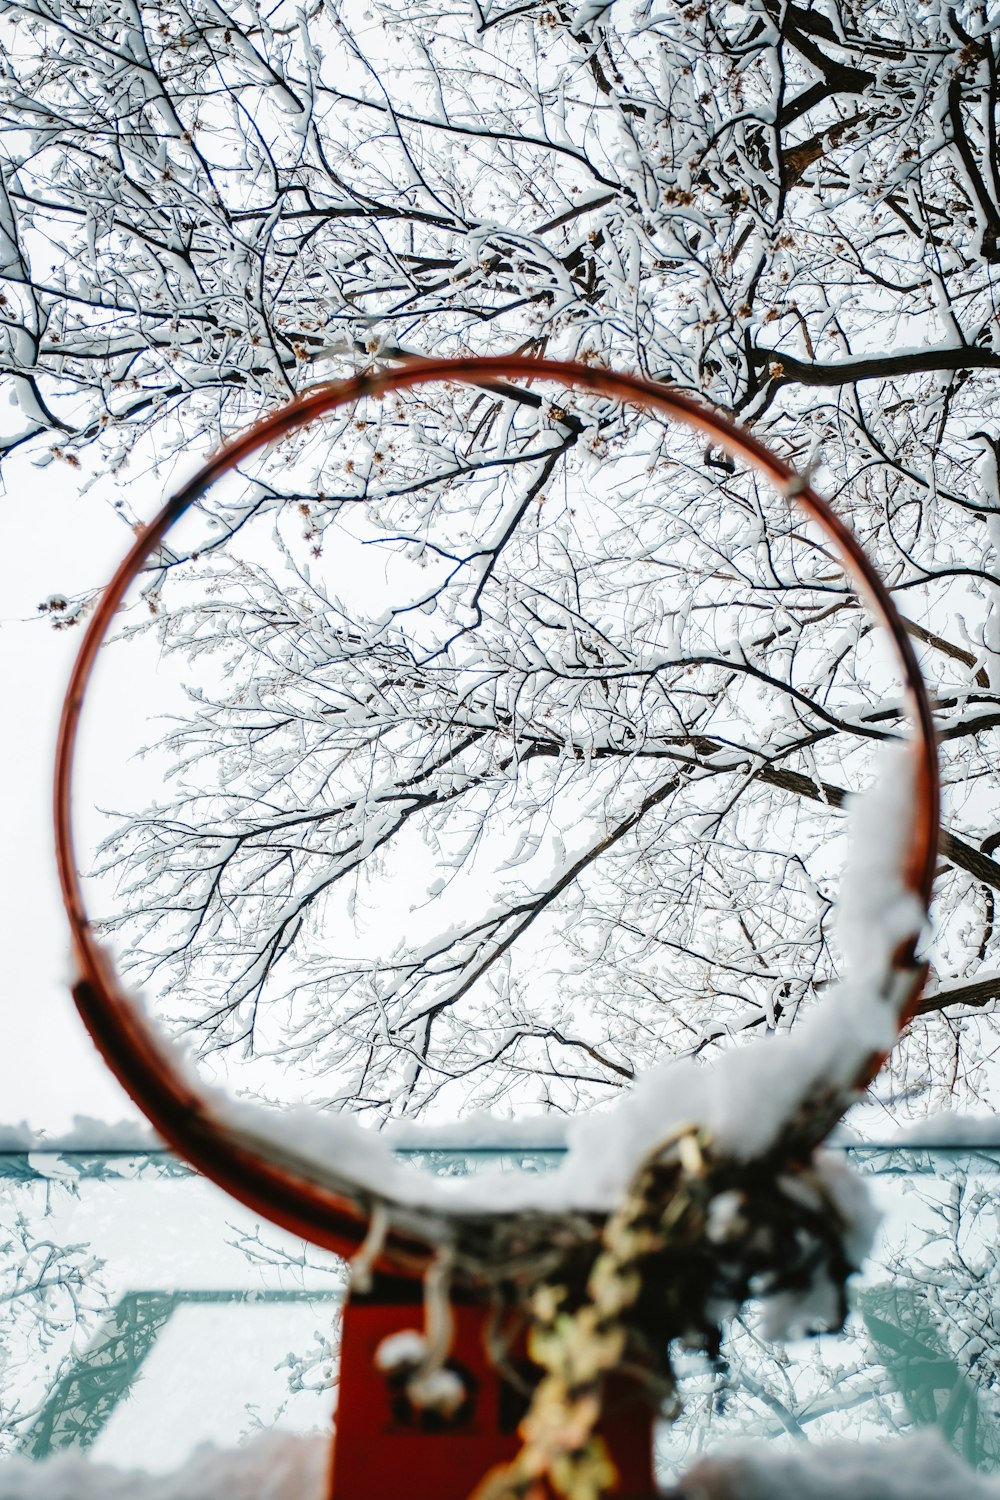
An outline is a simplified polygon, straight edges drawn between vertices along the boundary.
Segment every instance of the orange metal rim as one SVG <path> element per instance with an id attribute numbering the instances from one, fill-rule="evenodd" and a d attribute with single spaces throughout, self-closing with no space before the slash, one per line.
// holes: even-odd
<path id="1" fill-rule="evenodd" d="M 435 381 L 482 385 L 505 380 L 547 380 L 653 410 L 702 435 L 761 474 L 818 524 L 839 550 L 845 570 L 863 600 L 889 634 L 903 676 L 912 731 L 916 794 L 908 836 L 904 879 L 926 908 L 930 901 L 937 851 L 939 812 L 939 780 L 931 706 L 910 639 L 884 584 L 849 528 L 797 472 L 736 423 L 661 383 L 595 366 L 518 356 L 485 358 L 427 359 L 318 386 L 256 423 L 221 448 L 167 503 L 137 538 L 95 607 L 74 665 L 63 706 L 56 751 L 54 810 L 58 871 L 79 974 L 73 993 L 85 1025 L 108 1065 L 163 1138 L 198 1169 L 247 1206 L 287 1230 L 342 1255 L 350 1254 L 366 1236 L 369 1203 L 352 1201 L 297 1175 L 253 1150 L 236 1147 L 215 1124 L 195 1085 L 181 1075 L 114 977 L 91 929 L 77 866 L 72 825 L 72 786 L 75 749 L 87 687 L 102 643 L 128 589 L 172 525 L 214 482 L 266 445 L 364 397 L 379 398 Z M 393 1233 L 386 1244 L 383 1260 L 405 1275 L 420 1275 L 432 1250 L 420 1237 Z M 916 979 L 901 1024 L 911 1017 L 921 989 Z M 884 1059 L 873 1057 L 858 1086 L 868 1083 Z M 900 969 L 913 966 L 912 952 L 897 955 Z"/>

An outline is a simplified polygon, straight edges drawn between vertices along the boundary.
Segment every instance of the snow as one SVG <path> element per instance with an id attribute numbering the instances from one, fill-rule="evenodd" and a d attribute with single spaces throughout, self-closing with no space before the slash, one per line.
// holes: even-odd
<path id="1" fill-rule="evenodd" d="M 393 1122 L 382 1133 L 395 1149 L 471 1151 L 485 1149 L 524 1150 L 548 1150 L 565 1148 L 567 1140 L 568 1123 L 565 1117 L 554 1115 L 505 1120 L 480 1112 L 474 1112 L 453 1123 L 426 1125 L 409 1122 Z"/>
<path id="2" fill-rule="evenodd" d="M 920 1146 L 1000 1146 L 1000 1116 L 964 1114 L 944 1109 L 904 1128 L 889 1144 L 895 1145 Z"/>
<path id="3" fill-rule="evenodd" d="M 330 1438 L 322 1435 L 302 1437 L 268 1432 L 233 1452 L 202 1447 L 175 1473 L 154 1476 L 138 1471 L 126 1471 L 93 1462 L 81 1454 L 62 1455 L 37 1463 L 19 1457 L 0 1465 L 0 1500 L 222 1500 L 322 1500 L 327 1492 Z"/>
<path id="4" fill-rule="evenodd" d="M 431 1358 L 431 1346 L 429 1340 L 417 1330 L 404 1330 L 385 1339 L 379 1344 L 375 1354 L 375 1366 L 382 1372 L 388 1375 L 398 1372 L 414 1371 L 406 1386 L 406 1393 L 416 1407 L 450 1414 L 457 1410 L 466 1398 L 465 1384 L 457 1373 L 440 1365 L 432 1364 L 430 1368 L 423 1368 Z"/>
<path id="5" fill-rule="evenodd" d="M 404 1367 L 414 1367 L 422 1363 L 427 1355 L 428 1347 L 426 1338 L 416 1330 L 404 1330 L 385 1339 L 379 1345 L 375 1354 L 375 1365 L 381 1372 L 389 1373 Z"/>
<path id="6" fill-rule="evenodd" d="M 823 1185 L 839 1212 L 844 1224 L 843 1247 L 848 1260 L 854 1265 L 860 1267 L 869 1253 L 881 1220 L 881 1211 L 876 1205 L 870 1192 L 869 1181 L 854 1170 L 839 1152 L 821 1150 L 814 1155 L 814 1167 Z"/>
<path id="7" fill-rule="evenodd" d="M 438 1368 L 424 1373 L 419 1373 L 407 1383 L 406 1391 L 409 1398 L 416 1407 L 449 1415 L 457 1411 L 466 1398 L 466 1388 L 460 1376 L 453 1371 L 445 1368 Z"/>
<path id="8" fill-rule="evenodd" d="M 149 1151 L 159 1149 L 163 1143 L 145 1120 L 136 1118 L 110 1122 L 78 1114 L 73 1116 L 73 1127 L 68 1131 L 53 1134 L 31 1128 L 25 1121 L 15 1125 L 0 1125 L 0 1153 L 71 1152 Z"/>
<path id="9" fill-rule="evenodd" d="M 911 826 L 915 794 L 912 749 L 904 744 L 882 750 L 879 779 L 872 793 L 853 799 L 850 808 L 850 859 L 842 884 L 837 911 L 837 929 L 850 975 L 879 977 L 898 942 L 923 930 L 926 919 L 918 898 L 902 884 L 901 871 L 906 854 L 905 840 Z"/>
<path id="10" fill-rule="evenodd" d="M 775 1452 L 773 1444 L 744 1445 L 696 1464 L 680 1485 L 677 1495 L 699 1500 L 1000 1500 L 1000 1483 L 969 1470 L 936 1432 L 923 1431 L 892 1443 L 876 1445 L 845 1442 L 815 1446 L 803 1444 L 790 1452 Z"/>
<path id="11" fill-rule="evenodd" d="M 720 1194 L 710 1202 L 706 1232 L 708 1240 L 714 1244 L 724 1244 L 729 1240 L 738 1236 L 742 1232 L 744 1221 L 741 1211 L 744 1204 L 743 1195 L 734 1189 Z"/>
<path id="12" fill-rule="evenodd" d="M 790 1452 L 775 1451 L 774 1444 L 742 1445 L 697 1463 L 674 1493 L 679 1499 L 696 1500 L 1000 1500 L 1000 1483 L 969 1470 L 937 1433 L 924 1431 L 882 1446 L 844 1442 L 827 1445 L 802 1445 Z M 18 1457 L 0 1465 L 0 1500 L 220 1500 L 321 1500 L 326 1493 L 330 1442 L 326 1436 L 293 1436 L 270 1432 L 231 1452 L 204 1447 L 174 1474 L 155 1476 L 92 1463 L 84 1455 L 61 1455 L 37 1464 Z"/>

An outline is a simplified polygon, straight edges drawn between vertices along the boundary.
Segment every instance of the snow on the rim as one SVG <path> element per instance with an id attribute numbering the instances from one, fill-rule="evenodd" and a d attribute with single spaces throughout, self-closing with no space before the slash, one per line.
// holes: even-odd
<path id="1" fill-rule="evenodd" d="M 926 920 L 919 899 L 904 886 L 902 869 L 914 795 L 912 750 L 905 745 L 882 753 L 879 778 L 872 791 L 854 800 L 850 812 L 851 855 L 844 877 L 838 920 L 846 974 L 794 1029 L 731 1050 L 707 1066 L 688 1059 L 668 1062 L 644 1074 L 613 1108 L 575 1118 L 566 1125 L 567 1154 L 556 1170 L 542 1174 L 483 1170 L 470 1179 L 434 1179 L 403 1164 L 394 1155 L 392 1134 L 376 1135 L 347 1116 L 330 1117 L 302 1107 L 275 1113 L 213 1093 L 211 1107 L 241 1139 L 265 1150 L 269 1142 L 321 1173 L 327 1168 L 403 1208 L 442 1213 L 532 1211 L 609 1210 L 617 1204 L 643 1158 L 680 1125 L 703 1126 L 719 1150 L 746 1161 L 766 1152 L 801 1105 L 831 1084 L 847 1092 L 868 1058 L 893 1046 L 906 980 L 892 971 L 891 958 L 901 941 L 920 933 Z M 481 1115 L 474 1123 L 475 1142 L 509 1149 L 532 1137 L 551 1138 L 550 1121 L 487 1124 Z M 421 1145 L 421 1128 L 410 1126 L 405 1137 L 410 1148 Z M 430 1149 L 440 1132 L 428 1131 L 425 1138 Z M 463 1134 L 461 1125 L 450 1132 L 452 1140 Z"/>

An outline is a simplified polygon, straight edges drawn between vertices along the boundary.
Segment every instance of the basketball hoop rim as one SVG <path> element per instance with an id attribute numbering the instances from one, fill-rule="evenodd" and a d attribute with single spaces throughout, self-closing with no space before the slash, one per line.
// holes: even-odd
<path id="1" fill-rule="evenodd" d="M 702 435 L 770 481 L 777 491 L 817 522 L 839 552 L 844 569 L 870 612 L 888 632 L 904 679 L 916 789 L 903 872 L 906 885 L 928 909 L 937 855 L 940 791 L 932 709 L 911 642 L 889 592 L 852 532 L 803 476 L 735 422 L 662 383 L 598 366 L 517 356 L 422 359 L 314 387 L 224 444 L 166 503 L 136 539 L 96 604 L 74 664 L 61 713 L 55 761 L 54 812 L 57 867 L 79 976 L 73 995 L 88 1031 L 112 1071 L 168 1144 L 231 1195 L 284 1229 L 342 1255 L 351 1255 L 367 1235 L 370 1212 L 380 1198 L 374 1188 L 353 1200 L 298 1173 L 278 1158 L 234 1142 L 220 1126 L 197 1083 L 184 1076 L 121 986 L 93 932 L 83 898 L 72 829 L 72 782 L 77 739 L 88 683 L 112 619 L 145 562 L 175 522 L 218 480 L 263 447 L 363 398 L 378 399 L 436 381 L 485 386 L 504 380 L 549 381 L 657 412 Z M 434 1252 L 434 1240 L 417 1226 L 414 1232 L 391 1227 L 378 1262 L 407 1277 L 420 1277 Z M 923 983 L 910 947 L 895 956 L 896 968 L 915 974 L 901 1014 L 900 1029 L 913 1014 Z M 868 1084 L 885 1057 L 873 1054 L 857 1086 Z"/>

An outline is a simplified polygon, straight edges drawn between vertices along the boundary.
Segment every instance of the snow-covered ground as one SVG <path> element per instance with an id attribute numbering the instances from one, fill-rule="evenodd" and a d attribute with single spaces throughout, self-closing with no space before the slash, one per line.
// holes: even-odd
<path id="1" fill-rule="evenodd" d="M 695 1466 L 677 1494 L 688 1500 L 998 1500 L 1000 1483 L 971 1472 L 934 1433 L 921 1433 L 886 1445 L 842 1443 L 813 1447 L 805 1446 L 792 1453 L 776 1453 L 767 1444 L 747 1445 L 719 1459 L 709 1459 Z"/>
<path id="2" fill-rule="evenodd" d="M 300 1437 L 268 1432 L 233 1452 L 204 1447 L 174 1473 L 156 1476 L 89 1462 L 79 1455 L 65 1455 L 37 1465 L 17 1458 L 0 1467 L 0 1497 L 4 1500 L 324 1500 L 330 1443 L 322 1437 Z"/>
<path id="3" fill-rule="evenodd" d="M 768 1444 L 747 1445 L 726 1456 L 700 1462 L 672 1495 L 682 1500 L 999 1500 L 1000 1482 L 974 1474 L 933 1434 L 923 1433 L 883 1446 L 848 1443 L 803 1448 L 791 1454 L 776 1454 Z M 202 1449 L 173 1474 L 153 1476 L 90 1463 L 78 1456 L 64 1456 L 39 1465 L 15 1459 L 0 1467 L 0 1500 L 325 1500 L 329 1444 L 320 1436 L 295 1437 L 272 1433 L 258 1437 L 237 1451 Z"/>

